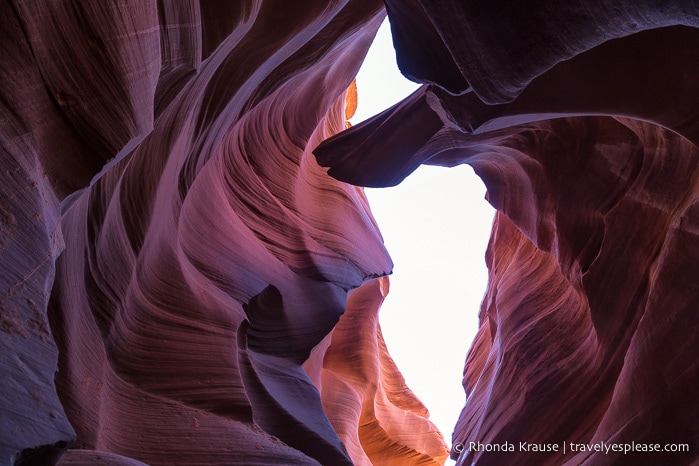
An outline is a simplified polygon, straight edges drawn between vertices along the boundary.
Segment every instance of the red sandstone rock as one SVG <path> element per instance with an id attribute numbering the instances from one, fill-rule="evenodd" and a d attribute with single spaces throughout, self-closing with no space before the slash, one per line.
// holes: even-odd
<path id="1" fill-rule="evenodd" d="M 428 411 L 409 389 L 387 350 L 378 321 L 378 312 L 389 287 L 388 277 L 383 277 L 367 283 L 350 293 L 346 311 L 332 332 L 314 350 L 304 367 L 321 393 L 324 408 L 335 430 L 345 445 L 355 465 L 370 465 L 443 464 L 449 453 L 440 435 L 428 420 Z"/>
<path id="2" fill-rule="evenodd" d="M 336 334 L 326 356 L 316 349 L 328 378 L 344 364 L 328 361 L 344 352 L 363 354 L 367 381 L 344 380 L 336 391 L 327 383 L 322 396 L 301 367 L 346 311 L 348 292 L 365 284 L 353 297 L 374 291 L 392 266 L 361 189 L 330 179 L 310 152 L 324 139 L 345 128 L 345 94 L 385 13 L 379 1 L 279 3 L 267 2 L 128 2 L 115 3 L 14 2 L 3 6 L 2 129 L 2 303 L 0 343 L 4 349 L 1 405 L 0 464 L 52 464 L 72 444 L 60 464 L 352 464 L 352 458 L 380 457 L 442 464 L 447 454 L 446 445 L 390 360 L 376 325 L 379 298 L 369 314 L 375 327 L 364 342 Z M 359 407 L 358 418 L 344 419 L 331 398 L 374 402 Z M 346 449 L 335 429 L 358 430 L 362 443 Z M 350 316 L 364 311 L 354 297 L 349 306 Z M 396 423 L 392 418 L 409 410 L 410 423 Z M 62 243 L 49 307 L 50 331 L 45 313 Z M 53 384 L 58 354 L 58 402 Z M 358 424 L 373 419 L 374 429 Z"/>
<path id="3" fill-rule="evenodd" d="M 695 58 L 699 12 L 691 2 L 666 2 L 662 7 L 628 2 L 617 9 L 583 10 L 565 6 L 489 8 L 473 2 L 413 2 L 417 9 L 400 2 L 388 2 L 400 63 L 413 78 L 430 83 L 390 110 L 325 142 L 315 153 L 337 179 L 365 185 L 386 186 L 398 183 L 421 163 L 443 165 L 470 164 L 486 183 L 489 200 L 498 211 L 487 256 L 491 279 L 480 313 L 480 329 L 465 364 L 464 385 L 468 398 L 453 434 L 453 444 L 467 447 L 452 449 L 452 458 L 465 465 L 695 464 L 699 457 L 699 336 L 697 322 L 699 245 L 697 219 L 699 201 L 697 83 L 699 64 Z M 562 442 L 686 444 L 690 451 L 653 453 L 562 452 Z M 512 442 L 516 452 L 468 451 L 469 442 L 488 444 Z M 519 442 L 558 444 L 560 452 L 531 453 L 519 450 Z"/>
<path id="4" fill-rule="evenodd" d="M 62 464 L 153 464 L 192 463 L 259 464 L 440 463 L 446 454 L 442 440 L 389 358 L 375 317 L 391 265 L 361 190 L 327 178 L 310 151 L 345 126 L 343 96 L 384 13 L 378 1 L 278 3 L 264 2 L 53 2 L 12 1 L 1 5 L 0 170 L 0 372 L 0 463 L 51 464 L 77 439 Z M 534 442 L 687 443 L 690 452 L 657 454 L 527 453 L 451 452 L 460 464 L 693 464 L 699 456 L 699 337 L 697 323 L 699 245 L 697 35 L 699 13 L 694 2 L 499 3 L 387 1 L 400 66 L 410 77 L 429 84 L 395 107 L 323 144 L 315 153 L 334 177 L 365 185 L 395 185 L 420 164 L 471 164 L 488 185 L 490 202 L 499 210 L 487 256 L 491 279 L 481 311 L 481 328 L 467 360 L 463 383 L 469 397 L 453 436 L 454 443 Z M 51 331 L 45 314 L 56 270 L 50 308 Z"/>
<path id="5" fill-rule="evenodd" d="M 418 82 L 433 83 L 456 96 L 472 89 L 485 104 L 497 104 L 512 101 L 536 78 L 544 74 L 556 65 L 581 54 L 611 39 L 629 36 L 640 31 L 678 25 L 699 27 L 699 13 L 696 3 L 689 0 L 673 0 L 660 3 L 605 0 L 598 1 L 574 0 L 567 2 L 552 2 L 545 0 L 534 0 L 526 2 L 483 2 L 446 0 L 385 0 L 397 54 L 397 60 L 402 72 Z M 640 54 L 634 54 L 628 61 L 645 60 Z M 616 79 L 611 72 L 606 72 L 607 78 Z"/>
<path id="6" fill-rule="evenodd" d="M 70 449 L 62 457 L 59 463 L 62 466 L 90 466 L 94 465 L 107 466 L 144 466 L 145 463 L 118 455 L 101 451 L 87 450 L 82 450 Z"/>

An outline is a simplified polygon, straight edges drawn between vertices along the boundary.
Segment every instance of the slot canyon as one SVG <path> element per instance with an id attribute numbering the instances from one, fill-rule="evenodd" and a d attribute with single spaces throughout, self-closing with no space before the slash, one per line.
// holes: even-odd
<path id="1" fill-rule="evenodd" d="M 8 0 L 0 4 L 0 394 L 0 465 L 445 465 L 698 465 L 699 459 L 699 2 L 688 0 L 479 1 L 475 0 L 109 0 Z M 475 340 L 459 342 L 467 352 L 463 372 L 464 404 L 452 432 L 440 432 L 429 418 L 429 410 L 407 385 L 384 340 L 378 318 L 394 267 L 362 188 L 396 186 L 422 164 L 446 167 L 468 164 L 483 181 L 496 215 L 484 259 L 489 271 Z M 398 68 L 421 87 L 394 106 L 353 127 L 348 121 L 358 98 L 353 82 L 379 26 L 389 18 Z"/>

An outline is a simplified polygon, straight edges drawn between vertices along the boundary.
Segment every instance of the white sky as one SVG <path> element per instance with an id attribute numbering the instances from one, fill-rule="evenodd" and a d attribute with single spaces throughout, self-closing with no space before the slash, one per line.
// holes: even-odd
<path id="1" fill-rule="evenodd" d="M 461 380 L 466 355 L 477 329 L 480 304 L 486 288 L 487 276 L 484 255 L 490 233 L 494 211 L 484 199 L 485 187 L 469 166 L 464 165 L 453 168 L 423 166 L 395 188 L 365 189 L 373 213 L 395 265 L 389 293 L 380 312 L 380 321 L 389 351 L 406 379 L 407 384 L 430 410 L 432 420 L 443 433 L 448 444 L 456 421 L 465 401 Z M 405 79 L 397 69 L 389 24 L 385 20 L 357 77 L 358 109 L 351 122 L 355 124 L 384 110 L 414 91 L 419 86 Z"/>

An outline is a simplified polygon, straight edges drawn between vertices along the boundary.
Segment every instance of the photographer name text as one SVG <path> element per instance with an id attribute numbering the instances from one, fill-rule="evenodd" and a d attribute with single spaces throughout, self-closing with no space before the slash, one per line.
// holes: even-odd
<path id="1" fill-rule="evenodd" d="M 683 444 L 635 443 L 607 443 L 603 441 L 591 444 L 570 442 L 554 443 L 540 443 L 518 442 L 489 443 L 471 442 L 464 444 L 458 443 L 454 444 L 454 451 L 461 453 L 462 451 L 481 452 L 530 452 L 534 453 L 541 452 L 545 453 L 558 452 L 575 454 L 585 452 L 621 453 L 626 454 L 634 452 L 682 452 L 689 451 L 689 444 Z"/>

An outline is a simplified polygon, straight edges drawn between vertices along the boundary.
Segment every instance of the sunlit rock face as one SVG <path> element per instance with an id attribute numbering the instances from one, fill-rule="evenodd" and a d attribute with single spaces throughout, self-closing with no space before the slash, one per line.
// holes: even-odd
<path id="1" fill-rule="evenodd" d="M 367 283 L 350 293 L 346 311 L 333 331 L 314 350 L 304 367 L 316 386 L 320 389 L 324 408 L 330 421 L 346 447 L 355 465 L 404 465 L 411 464 L 430 465 L 443 464 L 449 453 L 440 435 L 428 420 L 428 411 L 409 389 L 387 350 L 378 320 L 378 311 L 389 289 L 388 277 L 384 277 Z"/>
<path id="2" fill-rule="evenodd" d="M 444 464 L 448 451 L 441 435 L 428 420 L 428 412 L 408 389 L 387 352 L 376 318 L 392 265 L 361 189 L 330 178 L 311 153 L 320 142 L 345 128 L 345 95 L 386 12 L 380 1 L 228 2 L 123 1 L 118 3 L 57 1 L 7 2 L 0 6 L 2 122 L 0 235 L 1 289 L 0 464 L 237 464 Z"/>
<path id="3" fill-rule="evenodd" d="M 390 0 L 386 4 L 403 73 L 427 84 L 395 107 L 327 141 L 316 150 L 319 161 L 339 180 L 370 186 L 394 186 L 422 163 L 449 166 L 468 162 L 487 184 L 489 201 L 498 211 L 486 257 L 491 279 L 480 311 L 480 328 L 467 358 L 463 381 L 467 399 L 452 436 L 452 458 L 462 465 L 696 464 L 699 459 L 699 341 L 697 310 L 699 303 L 699 111 L 698 10 L 695 2 L 552 2 L 496 3 Z M 571 444 L 686 444 L 685 452 L 641 452 L 571 451 Z M 510 443 L 515 451 L 507 453 L 470 449 L 471 443 L 489 445 Z M 558 451 L 533 452 L 519 443 L 557 445 Z"/>

